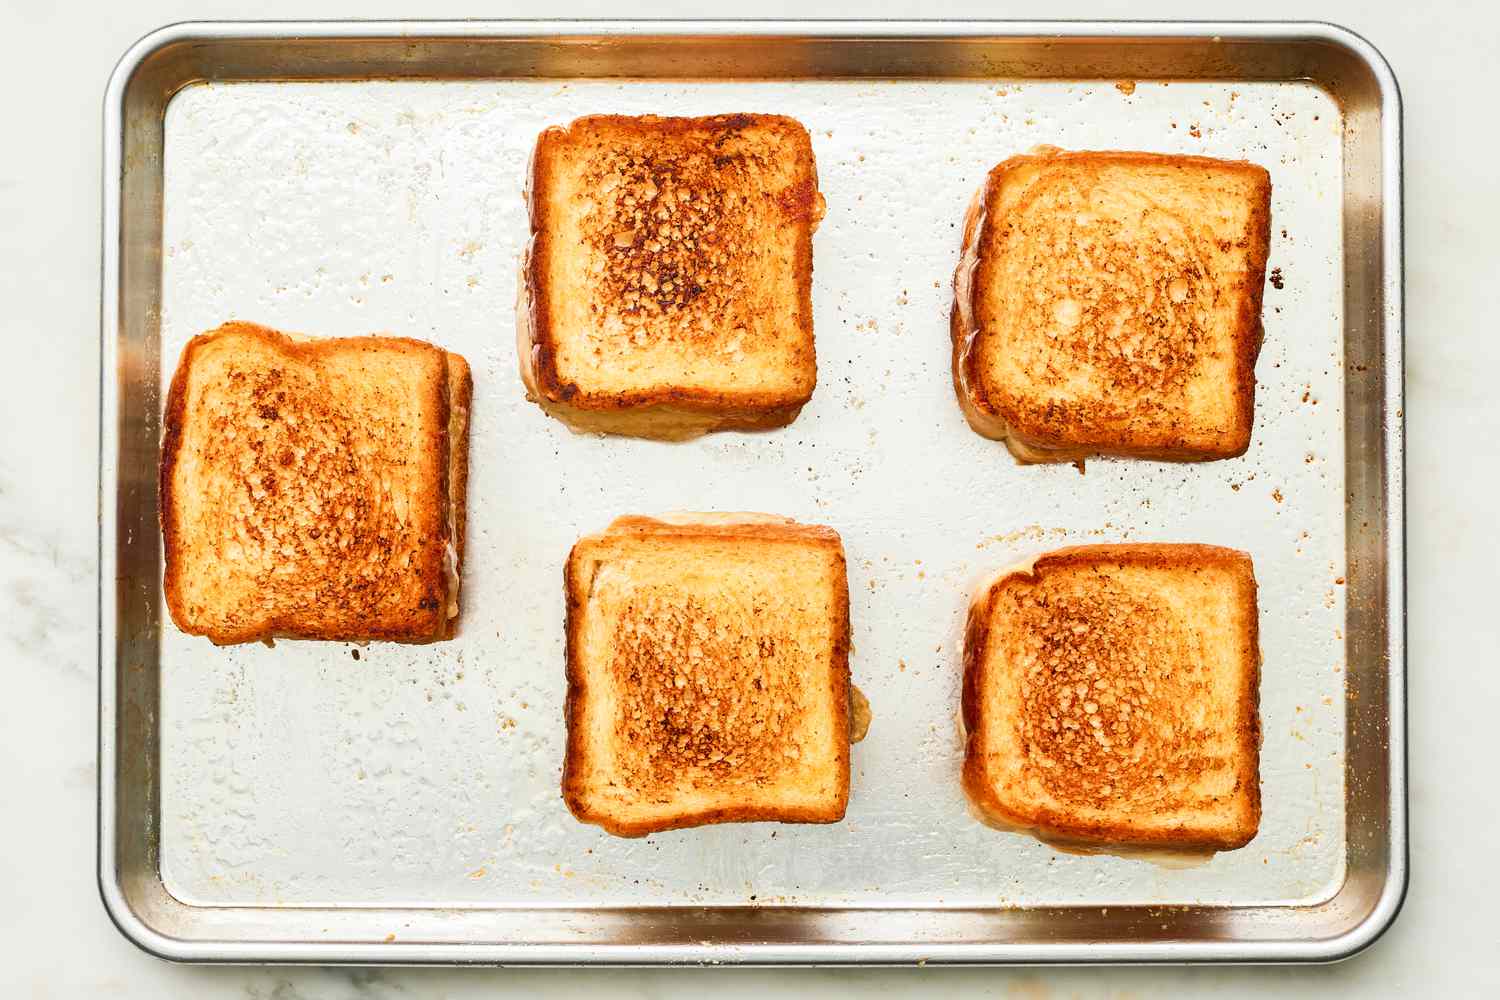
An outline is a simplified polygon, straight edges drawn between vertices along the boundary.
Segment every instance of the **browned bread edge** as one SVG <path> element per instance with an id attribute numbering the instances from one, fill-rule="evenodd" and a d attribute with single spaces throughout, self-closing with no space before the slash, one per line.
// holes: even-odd
<path id="1" fill-rule="evenodd" d="M 457 593 L 449 595 L 449 600 L 459 602 L 459 613 L 447 621 L 445 631 L 448 637 L 455 635 L 462 616 L 462 585 L 467 533 L 467 492 L 469 473 L 469 450 L 473 389 L 471 369 L 464 357 L 451 351 L 447 353 L 450 422 L 448 438 L 449 456 L 449 501 L 451 505 L 453 538 L 448 539 L 456 554 Z"/>

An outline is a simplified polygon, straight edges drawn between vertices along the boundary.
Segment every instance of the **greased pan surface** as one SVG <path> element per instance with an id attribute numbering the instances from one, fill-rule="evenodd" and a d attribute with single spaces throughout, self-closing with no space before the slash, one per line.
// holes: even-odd
<path id="1" fill-rule="evenodd" d="M 778 24 L 708 37 L 710 27 L 462 26 L 393 48 L 385 26 L 323 26 L 274 57 L 240 25 L 187 53 L 201 80 L 161 106 L 158 157 L 131 162 L 127 111 L 118 223 L 147 239 L 123 239 L 106 287 L 105 517 L 102 545 L 124 586 L 104 603 L 102 747 L 105 900 L 130 901 L 127 930 L 178 957 L 339 961 L 948 961 L 1335 957 L 1338 922 L 1365 929 L 1401 876 L 1404 815 L 1391 714 L 1363 726 L 1361 693 L 1398 682 L 1399 604 L 1399 435 L 1399 340 L 1388 252 L 1373 262 L 1350 228 L 1386 237 L 1389 162 L 1358 143 L 1397 111 L 1351 83 L 1253 66 L 1231 75 L 1224 41 L 1144 34 L 1102 52 L 1080 28 L 1069 73 L 1068 43 L 1005 26 L 923 25 L 817 42 Z M 179 633 L 160 614 L 152 497 L 135 482 L 153 450 L 159 396 L 186 338 L 231 317 L 324 336 L 384 331 L 428 339 L 469 358 L 475 379 L 464 625 L 457 640 L 420 648 L 294 643 L 221 649 Z M 1272 171 L 1273 224 L 1254 440 L 1243 459 L 1189 466 L 1111 460 L 1024 469 L 965 425 L 948 378 L 947 315 L 963 210 L 990 165 L 1039 143 L 1247 157 Z M 779 431 L 670 444 L 573 435 L 523 398 L 514 355 L 515 266 L 528 232 L 521 184 L 536 132 L 590 112 L 702 114 L 746 110 L 793 114 L 811 130 L 827 212 L 813 244 L 819 387 L 798 421 Z M 760 509 L 837 527 L 849 552 L 854 677 L 874 706 L 870 739 L 854 748 L 850 813 L 835 826 L 730 825 L 621 841 L 571 819 L 556 790 L 563 743 L 560 567 L 573 540 L 627 511 Z M 1250 550 L 1261 586 L 1263 821 L 1252 844 L 1191 870 L 1066 855 L 975 822 L 957 785 L 961 619 L 974 581 L 1007 562 L 1067 543 L 1189 539 Z M 128 194 L 132 181 L 162 206 L 155 235 Z M 1142 72 L 1092 75 L 1135 47 Z M 619 55 L 635 78 L 605 78 L 610 48 L 641 49 Z M 1350 41 L 1330 29 L 1306 29 L 1309 50 Z M 125 762 L 120 747 L 153 748 Z"/>

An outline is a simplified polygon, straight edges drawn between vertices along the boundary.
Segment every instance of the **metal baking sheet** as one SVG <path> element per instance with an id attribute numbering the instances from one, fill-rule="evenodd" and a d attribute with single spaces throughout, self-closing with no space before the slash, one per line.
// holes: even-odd
<path id="1" fill-rule="evenodd" d="M 1346 955 L 1384 928 L 1404 887 L 1404 808 L 1400 752 L 1399 229 L 1395 89 L 1380 58 L 1351 35 L 1323 26 L 976 25 L 190 25 L 157 34 L 128 56 L 111 89 L 106 221 L 121 241 L 106 248 L 102 566 L 118 582 L 101 606 L 101 884 L 112 913 L 131 937 L 170 957 L 249 960 L 530 962 L 1317 959 Z M 327 336 L 385 331 L 427 339 L 468 356 L 475 376 L 464 625 L 456 641 L 415 648 L 286 642 L 222 649 L 179 633 L 161 614 L 152 473 L 160 397 L 186 339 L 231 317 Z M 962 211 L 990 165 L 1040 143 L 1246 157 L 1271 169 L 1274 218 L 1254 442 L 1245 458 L 1196 466 L 1114 460 L 1025 469 L 968 429 L 951 394 L 946 326 Z M 528 152 L 541 128 L 592 112 L 700 114 L 744 110 L 790 113 L 810 128 L 828 213 L 813 243 L 819 388 L 797 422 L 779 431 L 670 444 L 573 435 L 523 399 L 514 354 L 515 273 L 527 229 L 521 191 Z M 835 526 L 849 553 L 855 680 L 873 702 L 871 737 L 855 748 L 849 816 L 834 826 L 727 825 L 623 841 L 572 820 L 556 791 L 563 747 L 560 568 L 571 543 L 619 514 L 682 509 L 759 509 Z M 1065 854 L 975 822 L 957 785 L 960 624 L 973 583 L 996 567 L 1058 545 L 1107 540 L 1192 540 L 1251 551 L 1261 590 L 1264 818 L 1256 840 L 1197 869 Z"/>

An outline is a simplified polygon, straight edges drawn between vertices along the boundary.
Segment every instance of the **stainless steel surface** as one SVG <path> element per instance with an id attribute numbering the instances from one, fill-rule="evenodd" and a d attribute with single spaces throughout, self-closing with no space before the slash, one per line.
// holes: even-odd
<path id="1" fill-rule="evenodd" d="M 455 640 L 429 648 L 370 645 L 356 664 L 348 647 L 293 642 L 218 650 L 171 627 L 160 638 L 160 870 L 170 893 L 191 905 L 709 905 L 886 906 L 1304 904 L 1329 897 L 1343 878 L 1343 605 L 1344 547 L 1342 371 L 1328 363 L 1341 349 L 1340 110 L 1310 83 L 1139 83 L 1128 97 L 1110 83 L 952 81 L 505 81 L 246 82 L 184 89 L 166 111 L 161 340 L 162 378 L 191 336 L 233 315 L 291 329 L 360 334 L 373 323 L 431 338 L 471 359 L 476 379 L 466 592 L 476 615 Z M 1276 169 L 1274 263 L 1284 278 L 1271 292 L 1256 444 L 1244 458 L 1191 470 L 1163 463 L 1095 462 L 1085 478 L 1069 465 L 1018 469 L 994 443 L 969 431 L 954 403 L 943 336 L 958 219 L 989 164 L 1034 143 L 1039 127 L 1054 143 L 1252 155 Z M 719 435 L 677 445 L 572 435 L 518 392 L 510 313 L 528 223 L 518 189 L 534 138 L 546 125 L 595 110 L 705 112 L 771 107 L 809 123 L 830 212 L 814 246 L 813 302 L 824 385 L 791 428 L 768 435 Z M 855 797 L 845 822 L 832 826 L 728 826 L 632 841 L 572 821 L 557 795 L 563 718 L 558 563 L 574 539 L 626 511 L 682 507 L 762 509 L 837 525 L 850 555 L 856 676 L 880 712 L 877 737 L 853 750 Z M 1044 547 L 1103 538 L 1187 538 L 1240 545 L 1254 554 L 1266 613 L 1263 765 L 1268 794 L 1256 844 L 1193 870 L 1066 856 L 975 823 L 958 788 L 957 655 L 966 600 L 975 579 Z"/>
<path id="2" fill-rule="evenodd" d="M 1318 960 L 1352 954 L 1392 920 L 1406 886 L 1402 597 L 1399 100 L 1387 67 L 1360 39 L 1322 25 L 764 23 L 191 25 L 163 30 L 127 53 L 107 94 L 101 501 L 100 882 L 106 905 L 125 933 L 154 952 L 179 959 L 376 962 L 896 962 Z M 527 582 L 554 575 L 573 532 L 597 528 L 605 511 L 648 510 L 685 491 L 652 486 L 682 460 L 656 446 L 571 438 L 518 400 L 502 286 L 512 278 L 519 178 L 513 164 L 542 120 L 563 120 L 596 102 L 724 109 L 751 96 L 788 104 L 816 133 L 830 215 L 816 241 L 820 393 L 767 460 L 773 438 L 710 438 L 689 460 L 723 481 L 696 488 L 708 507 L 739 496 L 843 529 L 868 622 L 852 666 L 877 715 L 848 823 L 814 832 L 741 826 L 669 835 L 643 850 L 572 825 L 552 796 L 560 718 L 551 709 L 553 594 Z M 160 384 L 186 333 L 232 314 L 328 333 L 388 328 L 445 342 L 477 360 L 474 523 L 515 524 L 509 480 L 570 465 L 614 480 L 611 494 L 582 502 L 563 493 L 524 544 L 486 537 L 472 556 L 465 644 L 373 655 L 355 672 L 344 646 L 220 651 L 184 640 L 161 616 L 154 480 Z M 1094 463 L 1082 482 L 1068 469 L 1020 471 L 965 429 L 943 384 L 941 307 L 957 239 L 939 231 L 947 200 L 961 208 L 999 143 L 1084 145 L 1104 103 L 1161 126 L 1161 148 L 1183 148 L 1200 97 L 1203 152 L 1279 152 L 1288 177 L 1274 176 L 1289 229 L 1271 263 L 1295 262 L 1268 328 L 1256 439 L 1273 443 L 1243 462 L 1190 468 Z M 1284 767 L 1265 772 L 1265 839 L 1199 873 L 1161 873 L 1115 859 L 1058 859 L 1016 837 L 971 830 L 940 778 L 952 755 L 953 626 L 971 576 L 1024 553 L 1088 537 L 1186 537 L 1251 547 L 1268 601 L 1267 716 L 1308 724 L 1267 731 L 1267 760 L 1296 762 L 1279 740 L 1334 754 L 1331 811 L 1297 811 L 1327 797 Z M 388 196 L 406 218 L 325 237 L 347 214 L 317 211 L 316 184 L 279 184 L 273 166 L 294 173 L 329 113 L 342 136 L 366 138 L 396 173 L 328 199 Z M 959 484 L 969 509 L 904 510 L 896 520 L 863 500 L 859 479 L 882 486 L 879 454 L 910 460 L 928 430 L 991 477 Z M 241 783 L 284 776 L 288 801 L 355 788 L 367 758 L 399 775 L 399 715 L 419 716 L 422 757 L 457 755 L 469 770 L 417 765 L 422 781 L 330 800 L 329 827 L 300 829 Z M 460 177 L 428 185 L 437 209 L 417 204 L 412 144 L 445 148 L 442 113 L 516 122 L 508 149 L 500 129 L 437 165 Z M 914 145 L 951 165 L 926 176 L 921 198 L 879 169 L 914 131 L 917 118 L 951 140 Z M 364 757 L 341 753 L 319 702 L 369 712 Z M 855 264 L 863 228 L 901 250 L 911 272 Z M 267 236 L 254 231 L 256 198 L 282 196 L 300 228 Z M 407 821 L 379 813 L 380 795 L 421 802 L 416 841 L 391 847 Z M 193 81 L 335 80 L 341 88 L 272 85 L 179 92 Z M 308 841 L 342 823 L 365 826 L 376 849 Z M 886 783 L 896 774 L 938 821 L 922 830 Z M 950 652 L 919 650 L 909 673 L 881 660 L 929 635 Z M 890 537 L 889 526 L 923 519 L 956 535 Z M 798 471 L 798 487 L 756 488 L 779 463 Z M 214 134 L 257 137 L 255 152 L 214 150 Z M 1245 520 L 1248 540 L 1225 534 L 1218 506 Z M 1344 667 L 1321 705 L 1317 665 Z M 304 741 L 272 739 L 264 724 L 284 720 Z M 507 806 L 520 815 L 521 848 L 505 835 Z M 1324 409 L 1286 395 L 1301 377 Z M 352 153 L 329 152 L 344 188 Z M 265 271 L 277 253 L 295 258 L 283 277 Z M 474 821 L 445 837 L 428 819 Z M 870 856 L 864 868 L 827 864 L 836 855 Z M 307 759 L 348 772 L 305 776 Z M 420 716 L 430 692 L 450 714 Z M 1097 145 L 1135 136 L 1100 126 Z M 1128 106 L 1114 81 L 1139 82 Z M 1344 127 L 1308 123 L 1321 108 Z M 379 238 L 413 242 L 412 259 Z M 477 191 L 468 214 L 451 197 Z M 350 270 L 368 252 L 370 277 Z"/>

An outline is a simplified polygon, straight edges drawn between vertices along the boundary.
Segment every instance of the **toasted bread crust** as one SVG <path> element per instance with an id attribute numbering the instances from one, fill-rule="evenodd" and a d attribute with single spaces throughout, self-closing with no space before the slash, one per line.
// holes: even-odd
<path id="1" fill-rule="evenodd" d="M 600 800 L 589 777 L 598 763 L 589 736 L 588 704 L 596 697 L 586 663 L 583 619 L 601 552 L 619 539 L 648 542 L 662 539 L 785 545 L 816 548 L 828 552 L 836 564 L 838 580 L 844 581 L 844 555 L 840 538 L 834 530 L 761 515 L 687 516 L 670 520 L 640 516 L 619 517 L 603 533 L 582 538 L 574 545 L 564 569 L 566 674 L 568 684 L 564 713 L 568 735 L 561 786 L 563 799 L 578 821 L 594 824 L 615 836 L 638 837 L 669 830 L 728 822 L 772 821 L 802 823 L 832 823 L 843 819 L 849 796 L 850 695 L 850 628 L 847 584 L 835 587 L 830 599 L 832 646 L 826 693 L 832 708 L 827 720 L 831 728 L 832 756 L 827 765 L 834 783 L 833 795 L 821 805 L 804 805 L 783 801 L 733 802 L 679 810 L 647 819 L 624 817 Z M 671 794 L 670 789 L 634 788 L 640 794 Z"/>
<path id="2" fill-rule="evenodd" d="M 467 472 L 467 404 L 458 429 L 459 440 L 451 442 L 450 394 L 457 390 L 466 400 L 472 391 L 466 363 L 458 376 L 450 375 L 449 356 L 423 341 L 386 337 L 299 339 L 253 323 L 232 322 L 193 338 L 183 350 L 166 400 L 158 485 L 165 567 L 163 584 L 168 610 L 180 630 L 223 644 L 282 638 L 424 642 L 445 636 L 451 622 L 446 610 L 456 582 L 445 570 L 444 549 L 451 533 L 449 519 L 463 523 Z M 199 561 L 212 558 L 196 546 L 207 525 L 184 522 L 185 509 L 203 499 L 183 492 L 182 465 L 189 430 L 200 420 L 235 420 L 239 410 L 261 408 L 266 421 L 277 421 L 279 401 L 225 389 L 231 413 L 212 418 L 195 412 L 188 406 L 194 374 L 204 353 L 235 340 L 272 351 L 290 366 L 316 366 L 337 361 L 347 352 L 403 356 L 442 374 L 423 382 L 419 411 L 436 415 L 430 425 L 414 431 L 413 450 L 436 473 L 409 498 L 413 511 L 411 522 L 420 541 L 403 553 L 411 572 L 397 573 L 366 551 L 366 568 L 387 574 L 385 583 L 372 590 L 370 580 L 343 581 L 335 571 L 298 565 L 296 552 L 286 556 L 289 573 L 259 581 L 237 580 L 240 587 L 272 593 L 280 586 L 317 587 L 317 594 L 305 593 L 299 601 L 264 601 L 257 607 L 224 604 L 238 598 L 222 592 L 207 602 L 189 600 L 185 588 L 205 571 Z M 224 523 L 253 534 L 286 528 L 281 522 L 257 524 L 260 515 L 209 510 Z M 253 432 L 245 437 L 244 451 L 259 456 L 261 444 Z M 292 450 L 278 460 L 281 469 L 301 469 Z M 241 474 L 214 466 L 207 474 L 223 478 Z M 275 495 L 266 482 L 272 473 L 256 471 L 266 494 Z M 328 414 L 305 415 L 323 427 Z M 246 431 L 245 425 L 227 428 L 236 439 Z M 273 505 L 263 517 L 280 518 Z M 329 513 L 329 538 L 337 530 Z M 456 480 L 458 492 L 450 498 L 450 484 Z"/>
<path id="3" fill-rule="evenodd" d="M 1004 828 L 1030 832 L 1045 841 L 1069 845 L 1158 847 L 1187 852 L 1232 850 L 1243 846 L 1256 836 L 1260 820 L 1259 753 L 1261 738 L 1259 708 L 1260 663 L 1254 575 L 1247 553 L 1205 544 L 1138 544 L 1072 546 L 1043 555 L 1028 569 L 1003 572 L 976 592 L 966 622 L 963 657 L 962 718 L 967 735 L 962 781 L 965 793 L 987 822 Z M 996 750 L 983 717 L 986 694 L 1005 679 L 992 673 L 998 666 L 990 646 L 996 602 L 1007 588 L 1033 586 L 1048 576 L 1069 569 L 1094 570 L 1111 564 L 1189 573 L 1212 567 L 1230 570 L 1244 590 L 1238 599 L 1245 614 L 1240 685 L 1230 737 L 1238 748 L 1231 804 L 1244 810 L 1245 821 L 1213 820 L 1162 827 L 1143 824 L 1127 814 L 1111 819 L 1089 820 L 1068 812 L 1002 798 L 987 763 Z"/>
<path id="4" fill-rule="evenodd" d="M 469 475 L 469 445 L 473 390 L 472 373 L 466 359 L 456 353 L 448 352 L 446 358 L 448 367 L 449 409 L 449 476 L 448 480 L 450 543 L 454 549 L 453 577 L 449 582 L 449 599 L 456 612 L 449 617 L 445 630 L 447 636 L 455 635 L 461 616 L 460 595 L 466 546 L 467 524 L 467 490 Z"/>
<path id="5" fill-rule="evenodd" d="M 816 380 L 811 304 L 812 236 L 823 213 L 810 139 L 803 125 L 785 116 L 738 114 L 693 118 L 590 116 L 542 132 L 532 155 L 527 192 L 532 237 L 523 258 L 517 330 L 522 378 L 532 399 L 577 430 L 677 440 L 720 429 L 760 430 L 790 423 L 810 397 Z M 650 338 L 658 336 L 668 315 L 690 317 L 701 314 L 711 330 L 709 341 L 686 343 L 681 351 L 702 366 L 727 364 L 717 353 L 734 338 L 734 325 L 781 324 L 781 318 L 756 320 L 739 312 L 749 301 L 741 292 L 726 300 L 713 283 L 724 268 L 750 269 L 763 282 L 762 270 L 788 267 L 793 285 L 783 351 L 773 363 L 782 369 L 779 388 L 753 379 L 742 387 L 694 385 L 669 374 L 631 386 L 601 387 L 563 371 L 562 340 L 573 333 L 562 328 L 555 296 L 595 296 L 597 316 L 627 319 Z M 640 156 L 660 157 L 656 168 L 701 200 L 716 192 L 721 200 L 677 209 L 694 226 L 706 226 L 696 243 L 678 231 L 655 252 L 656 234 L 636 225 L 629 243 L 617 243 L 609 219 L 579 224 L 594 245 L 580 248 L 558 242 L 566 215 L 564 164 L 598 159 L 611 172 L 610 158 L 630 150 L 650 150 L 624 160 L 650 175 Z M 774 192 L 745 187 L 749 181 L 704 173 L 698 161 L 710 151 L 750 142 L 752 135 L 790 159 L 794 182 Z M 755 204 L 759 195 L 775 196 L 775 217 L 793 236 L 790 260 L 773 263 L 744 248 L 724 250 L 724 233 L 754 218 L 731 204 Z M 557 288 L 549 277 L 559 255 L 590 253 L 599 264 L 592 288 Z M 601 349 L 618 355 L 642 343 L 613 333 Z M 711 158 L 732 165 L 747 154 L 731 152 Z M 684 268 L 710 275 L 702 287 Z M 656 281 L 664 274 L 677 275 L 677 283 Z"/>
<path id="6" fill-rule="evenodd" d="M 1194 461 L 1234 457 L 1244 453 L 1250 442 L 1254 410 L 1254 368 L 1263 338 L 1261 313 L 1270 228 L 1270 179 L 1265 169 L 1247 162 L 1139 152 L 1047 152 L 1012 157 L 991 169 L 965 219 L 964 251 L 955 280 L 955 302 L 951 322 L 955 391 L 971 427 L 985 436 L 1004 440 L 1021 462 L 1072 461 L 1091 454 L 1112 454 L 1161 460 Z M 1246 227 L 1233 242 L 1219 248 L 1243 254 L 1244 277 L 1228 288 L 1238 299 L 1228 335 L 1234 360 L 1224 389 L 1232 395 L 1232 416 L 1227 424 L 1212 429 L 1181 425 L 1182 418 L 1151 411 L 1124 429 L 1093 425 L 1087 411 L 1014 397 L 990 383 L 979 333 L 995 322 L 986 292 L 998 282 L 998 238 L 1026 208 L 1024 201 L 1008 211 L 999 210 L 1008 186 L 1027 173 L 1040 177 L 1077 176 L 1091 178 L 1100 169 L 1135 167 L 1180 170 L 1184 177 L 1238 177 L 1249 186 Z M 1130 395 L 1129 380 L 1113 386 L 1115 394 Z M 1212 282 L 1216 275 L 1198 276 Z"/>

